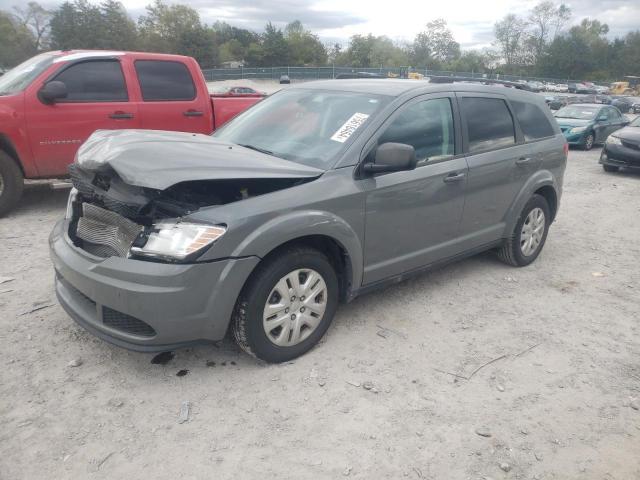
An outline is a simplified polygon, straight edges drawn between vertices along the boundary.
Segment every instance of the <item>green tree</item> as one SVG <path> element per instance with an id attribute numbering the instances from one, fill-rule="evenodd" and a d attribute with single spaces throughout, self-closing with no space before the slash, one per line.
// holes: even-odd
<path id="1" fill-rule="evenodd" d="M 324 46 L 316 35 L 305 29 L 301 22 L 296 20 L 290 23 L 285 27 L 284 34 L 288 47 L 290 58 L 290 63 L 294 65 L 310 65 L 317 66 L 326 64 L 328 56 Z"/>
<path id="2" fill-rule="evenodd" d="M 262 36 L 262 57 L 258 64 L 261 66 L 277 66 L 288 65 L 290 56 L 289 47 L 282 30 L 277 28 L 270 22 L 266 25 L 264 34 Z"/>
<path id="3" fill-rule="evenodd" d="M 52 48 L 61 50 L 74 49 L 98 49 L 103 48 L 102 21 L 102 15 L 99 7 L 91 4 L 86 0 L 76 0 L 73 2 L 66 1 L 58 9 L 54 11 L 50 21 L 51 37 L 51 44 Z"/>
<path id="4" fill-rule="evenodd" d="M 100 31 L 102 48 L 108 49 L 129 50 L 133 50 L 137 48 L 138 44 L 138 36 L 136 24 L 129 16 L 121 2 L 114 0 L 105 0 L 100 6 L 100 13 L 102 18 Z"/>
<path id="5" fill-rule="evenodd" d="M 529 15 L 529 23 L 532 27 L 531 36 L 531 44 L 535 62 L 538 62 L 546 49 L 551 35 L 555 37 L 571 16 L 571 12 L 570 8 L 563 4 L 557 7 L 553 2 L 547 0 L 539 3 L 532 9 Z"/>
<path id="6" fill-rule="evenodd" d="M 34 41 L 33 36 L 29 29 L 16 20 L 13 16 L 6 12 L 0 10 L 0 68 L 4 69 L 12 67 L 33 55 L 34 51 Z"/>
<path id="7" fill-rule="evenodd" d="M 515 65 L 522 63 L 524 45 L 524 41 L 526 36 L 526 22 L 519 18 L 513 14 L 508 14 L 501 20 L 494 25 L 494 32 L 496 39 L 495 43 L 500 52 L 506 67 L 508 71 Z"/>
<path id="8" fill-rule="evenodd" d="M 417 34 L 410 49 L 410 56 L 412 64 L 418 67 L 440 68 L 447 63 L 451 62 L 460 56 L 460 46 L 455 40 L 444 19 L 437 19 L 426 24 L 426 30 Z"/>

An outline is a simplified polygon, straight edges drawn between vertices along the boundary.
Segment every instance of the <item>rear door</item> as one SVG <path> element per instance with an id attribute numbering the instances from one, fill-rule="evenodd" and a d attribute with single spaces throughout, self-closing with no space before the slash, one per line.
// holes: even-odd
<path id="1" fill-rule="evenodd" d="M 514 114 L 504 96 L 496 94 L 457 93 L 463 122 L 464 144 L 469 170 L 466 202 L 461 227 L 468 248 L 477 248 L 491 243 L 501 238 L 505 227 L 505 217 L 511 205 L 527 179 L 537 168 L 541 159 L 533 155 L 531 146 L 524 143 L 522 135 L 514 120 Z"/>
<path id="2" fill-rule="evenodd" d="M 134 64 L 141 94 L 141 101 L 139 106 L 141 129 L 167 130 L 210 134 L 213 129 L 213 121 L 209 97 L 204 81 L 198 81 L 185 63 L 175 60 L 137 59 Z"/>
<path id="3" fill-rule="evenodd" d="M 419 163 L 416 170 L 381 174 L 359 180 L 366 196 L 364 272 L 363 283 L 371 283 L 424 266 L 437 260 L 454 255 L 459 249 L 456 240 L 459 235 L 460 220 L 463 212 L 467 170 L 466 159 L 460 154 L 461 140 L 454 95 L 419 96 L 395 112 L 367 146 L 373 151 L 377 145 L 389 142 L 408 144 L 414 146 Z"/>
<path id="4" fill-rule="evenodd" d="M 51 105 L 43 103 L 35 94 L 26 99 L 26 124 L 33 154 L 40 176 L 49 176 L 64 175 L 78 148 L 96 129 L 110 129 L 139 128 L 136 103 L 131 101 L 120 59 L 85 59 L 84 60 L 66 65 L 46 80 L 64 82 L 68 92 L 68 97 Z"/>

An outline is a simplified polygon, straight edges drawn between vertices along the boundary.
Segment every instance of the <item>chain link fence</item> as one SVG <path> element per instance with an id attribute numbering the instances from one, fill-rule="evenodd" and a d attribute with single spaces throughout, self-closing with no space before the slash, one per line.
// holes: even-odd
<path id="1" fill-rule="evenodd" d="M 259 80 L 279 80 L 282 75 L 286 75 L 292 80 L 308 80 L 333 79 L 342 74 L 348 74 L 363 72 L 379 74 L 386 77 L 407 78 L 410 72 L 415 72 L 427 76 L 458 76 L 462 77 L 496 79 L 510 81 L 536 81 L 548 83 L 560 83 L 581 82 L 581 80 L 562 78 L 538 77 L 472 72 L 461 72 L 430 70 L 426 68 L 420 69 L 408 67 L 390 67 L 368 68 L 328 66 L 326 67 L 252 67 L 204 69 L 203 72 L 207 81 L 214 81 L 244 79 Z"/>

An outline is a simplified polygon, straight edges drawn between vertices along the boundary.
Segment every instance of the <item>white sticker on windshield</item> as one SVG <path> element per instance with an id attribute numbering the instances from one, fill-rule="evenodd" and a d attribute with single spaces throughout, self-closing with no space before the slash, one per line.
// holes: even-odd
<path id="1" fill-rule="evenodd" d="M 364 123 L 369 116 L 368 114 L 359 113 L 355 113 L 337 130 L 331 138 L 331 140 L 338 142 L 343 143 Z"/>

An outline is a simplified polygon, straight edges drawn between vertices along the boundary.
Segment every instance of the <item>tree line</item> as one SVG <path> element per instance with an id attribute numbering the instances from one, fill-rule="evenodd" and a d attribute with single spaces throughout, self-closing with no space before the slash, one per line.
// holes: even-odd
<path id="1" fill-rule="evenodd" d="M 182 54 L 195 57 L 203 68 L 219 66 L 232 61 L 242 62 L 246 67 L 294 66 L 352 66 L 357 68 L 407 66 L 437 70 L 514 74 L 563 78 L 609 80 L 626 75 L 640 75 L 640 30 L 630 32 L 622 38 L 607 39 L 608 26 L 600 21 L 587 19 L 576 25 L 571 25 L 571 8 L 543 0 L 524 16 L 509 14 L 494 24 L 494 41 L 489 48 L 463 50 L 442 18 L 432 21 L 410 42 L 397 42 L 384 35 L 353 35 L 346 44 L 324 44 L 318 36 L 296 20 L 281 28 L 269 23 L 259 32 L 233 26 L 225 22 L 204 23 L 196 10 L 187 5 L 166 3 L 162 0 L 155 0 L 135 22 L 118 0 L 104 0 L 100 3 L 91 3 L 87 0 L 65 1 L 54 10 L 47 10 L 35 1 L 0 13 L 0 68 L 10 67 L 38 52 L 47 50 L 92 49 L 136 50 Z"/>

